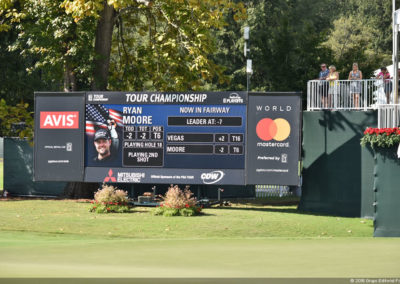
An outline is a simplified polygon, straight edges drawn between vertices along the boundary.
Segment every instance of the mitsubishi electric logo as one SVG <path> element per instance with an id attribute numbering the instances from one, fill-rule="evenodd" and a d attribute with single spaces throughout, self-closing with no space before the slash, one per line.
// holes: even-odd
<path id="1" fill-rule="evenodd" d="M 224 172 L 217 170 L 219 171 L 215 171 L 207 173 L 203 173 L 201 174 L 201 178 L 204 184 L 213 184 L 219 182 L 224 176 L 225 175 Z"/>
<path id="2" fill-rule="evenodd" d="M 103 182 L 115 182 L 117 181 L 115 177 L 113 176 L 113 172 L 111 168 L 108 172 L 108 176 L 104 178 Z"/>

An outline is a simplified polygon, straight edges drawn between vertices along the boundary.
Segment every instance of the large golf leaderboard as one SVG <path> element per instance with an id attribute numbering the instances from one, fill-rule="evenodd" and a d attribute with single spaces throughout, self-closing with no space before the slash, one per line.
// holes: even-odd
<path id="1" fill-rule="evenodd" d="M 165 167 L 172 168 L 176 167 L 191 168 L 197 168 L 200 161 L 205 168 L 212 166 L 231 168 L 244 168 L 244 143 L 246 116 L 246 105 L 236 105 L 232 106 L 216 105 L 201 106 L 191 105 L 184 106 L 180 105 L 170 105 L 161 107 L 157 105 L 140 105 L 128 107 L 123 105 L 107 105 L 104 107 L 122 112 L 122 152 L 122 166 L 127 167 Z M 211 159 L 215 164 L 207 163 Z"/>
<path id="2" fill-rule="evenodd" d="M 284 96 L 255 94 L 255 103 L 252 107 L 247 92 L 162 93 L 158 92 L 96 92 L 74 93 L 41 93 L 35 93 L 35 180 L 52 180 L 98 182 L 198 184 L 252 184 L 248 177 L 253 175 L 254 183 L 265 180 L 267 176 L 280 176 L 279 185 L 289 173 L 296 176 L 290 183 L 298 184 L 299 138 L 299 129 L 294 128 L 299 121 L 300 103 L 300 96 L 293 94 Z M 267 132 L 281 131 L 277 137 L 287 134 L 286 141 L 266 142 L 265 137 L 259 134 L 261 126 Z M 261 116 L 259 120 L 265 119 L 262 125 L 248 125 L 248 116 L 258 112 Z M 281 129 L 264 126 L 266 117 L 274 120 Z M 277 100 L 277 102 L 265 102 L 266 97 Z M 250 130 L 256 141 L 248 140 Z M 254 167 L 257 161 L 262 163 L 261 168 Z M 293 122 L 288 120 L 287 115 L 293 115 Z M 264 154 L 272 150 L 273 156 Z M 247 140 L 251 141 L 254 145 L 250 146 Z M 266 167 L 267 163 L 276 165 Z M 249 170 L 255 173 L 249 175 Z M 287 122 L 288 128 L 282 120 Z"/>

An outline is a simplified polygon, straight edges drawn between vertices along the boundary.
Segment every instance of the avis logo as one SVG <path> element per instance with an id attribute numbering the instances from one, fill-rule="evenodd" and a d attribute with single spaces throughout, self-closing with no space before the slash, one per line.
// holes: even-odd
<path id="1" fill-rule="evenodd" d="M 40 112 L 40 128 L 55 129 L 78 129 L 79 127 L 79 112 L 77 111 L 68 111 L 64 112 Z"/>
<path id="2" fill-rule="evenodd" d="M 103 181 L 104 182 L 115 182 L 117 181 L 115 177 L 113 176 L 113 172 L 111 168 L 108 172 L 108 176 L 105 177 Z"/>
<path id="3" fill-rule="evenodd" d="M 201 176 L 201 178 L 204 184 L 213 184 L 219 182 L 224 176 L 225 175 L 224 172 L 220 171 L 215 171 L 207 173 L 202 173 Z"/>

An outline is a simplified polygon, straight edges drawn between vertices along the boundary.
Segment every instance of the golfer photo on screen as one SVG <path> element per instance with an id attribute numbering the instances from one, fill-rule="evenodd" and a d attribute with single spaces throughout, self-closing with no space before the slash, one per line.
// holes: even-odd
<path id="1" fill-rule="evenodd" d="M 119 142 L 118 135 L 116 129 L 116 124 L 114 120 L 108 120 L 108 129 L 100 129 L 95 132 L 94 139 L 94 144 L 97 154 L 92 161 L 99 163 L 104 163 L 115 159 L 116 152 L 119 146 Z"/>

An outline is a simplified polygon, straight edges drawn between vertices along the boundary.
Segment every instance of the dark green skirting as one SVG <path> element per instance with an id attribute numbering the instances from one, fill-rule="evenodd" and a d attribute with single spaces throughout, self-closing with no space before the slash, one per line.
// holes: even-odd
<path id="1" fill-rule="evenodd" d="M 373 153 L 360 147 L 360 140 L 366 127 L 376 127 L 376 112 L 370 111 L 366 112 L 360 111 L 316 111 L 316 112 L 303 112 L 303 178 L 302 195 L 299 210 L 314 213 L 353 217 L 362 217 L 371 218 L 373 214 Z"/>

